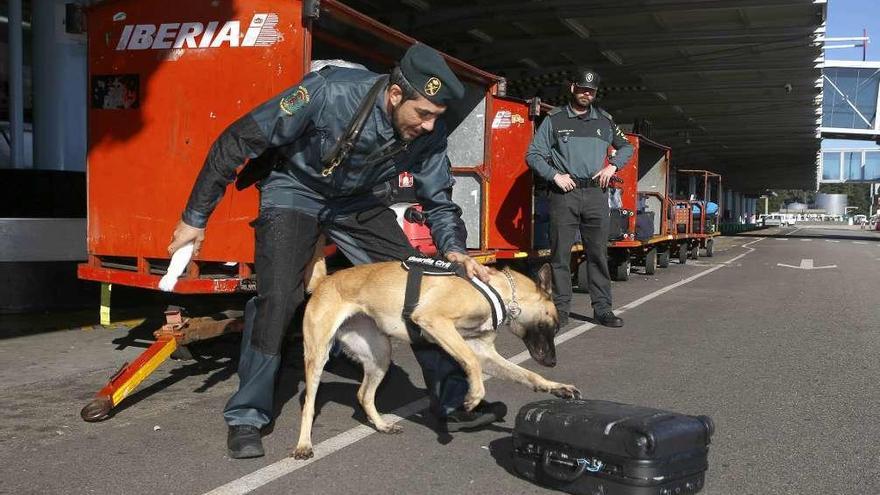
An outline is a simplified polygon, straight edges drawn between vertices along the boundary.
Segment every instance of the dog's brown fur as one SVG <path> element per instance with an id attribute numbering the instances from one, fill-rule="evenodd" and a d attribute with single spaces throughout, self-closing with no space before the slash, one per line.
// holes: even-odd
<path id="1" fill-rule="evenodd" d="M 374 401 L 376 391 L 390 364 L 390 337 L 410 341 L 402 315 L 407 274 L 398 261 L 355 266 L 320 280 L 325 272 L 316 253 L 316 266 L 308 287 L 316 288 L 306 308 L 303 327 L 306 389 L 299 440 L 293 455 L 300 460 L 312 457 L 311 431 L 315 412 L 315 401 L 320 378 L 335 336 L 349 354 L 364 366 L 364 377 L 357 396 L 369 419 L 380 432 L 397 433 L 401 427 L 386 423 L 376 409 Z M 510 362 L 496 352 L 494 344 L 497 333 L 492 327 L 490 304 L 465 280 L 452 276 L 432 277 L 423 278 L 420 301 L 411 317 L 428 339 L 438 344 L 460 363 L 468 378 L 469 390 L 464 406 L 469 410 L 477 406 L 485 394 L 482 372 L 524 384 L 536 391 L 549 392 L 560 397 L 577 397 L 581 394 L 574 386 L 550 381 L 535 373 Z M 538 283 L 515 271 L 509 271 L 516 288 L 516 301 L 522 309 L 521 314 L 504 325 L 524 341 L 534 359 L 545 366 L 554 366 L 556 362 L 553 339 L 558 329 L 558 315 L 551 299 L 550 266 L 546 265 L 540 270 Z M 492 269 L 490 283 L 506 302 L 511 301 L 511 285 L 505 273 Z"/>

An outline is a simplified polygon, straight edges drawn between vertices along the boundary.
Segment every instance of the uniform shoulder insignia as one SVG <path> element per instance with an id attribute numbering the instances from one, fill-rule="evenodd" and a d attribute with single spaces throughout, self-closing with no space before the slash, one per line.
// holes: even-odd
<path id="1" fill-rule="evenodd" d="M 597 107 L 598 112 L 610 121 L 612 121 L 613 123 L 614 120 L 611 114 L 604 110 L 604 109 Z"/>
<path id="2" fill-rule="evenodd" d="M 552 109 L 548 112 L 548 116 L 556 115 L 557 114 L 563 110 L 563 107 L 559 106 Z"/>
<path id="3" fill-rule="evenodd" d="M 295 91 L 281 98 L 279 105 L 281 110 L 288 115 L 292 115 L 307 104 L 308 104 L 310 98 L 308 90 L 303 86 L 299 86 Z"/>

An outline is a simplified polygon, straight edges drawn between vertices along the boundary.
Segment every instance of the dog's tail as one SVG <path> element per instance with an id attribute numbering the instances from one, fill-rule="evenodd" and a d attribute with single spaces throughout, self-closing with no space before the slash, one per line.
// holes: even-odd
<path id="1" fill-rule="evenodd" d="M 311 294 L 327 276 L 327 270 L 325 256 L 325 239 L 324 235 L 320 235 L 315 245 L 315 250 L 312 258 L 305 270 L 305 275 L 306 293 Z"/>

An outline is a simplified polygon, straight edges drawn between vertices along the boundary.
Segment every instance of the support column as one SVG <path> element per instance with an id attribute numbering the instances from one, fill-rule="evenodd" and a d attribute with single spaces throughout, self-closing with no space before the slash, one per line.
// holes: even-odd
<path id="1" fill-rule="evenodd" d="M 86 127 L 87 65 L 85 35 L 67 33 L 65 26 L 65 4 L 70 0 L 45 0 L 33 3 L 33 51 L 34 125 L 34 167 L 43 169 L 85 171 L 87 133 Z"/>
<path id="2" fill-rule="evenodd" d="M 23 130 L 24 126 L 23 109 L 24 105 L 23 82 L 23 46 L 22 23 L 22 0 L 8 0 L 9 17 L 7 26 L 9 41 L 8 49 L 9 71 L 9 90 L 10 152 L 10 167 L 15 168 L 24 168 L 24 135 Z"/>

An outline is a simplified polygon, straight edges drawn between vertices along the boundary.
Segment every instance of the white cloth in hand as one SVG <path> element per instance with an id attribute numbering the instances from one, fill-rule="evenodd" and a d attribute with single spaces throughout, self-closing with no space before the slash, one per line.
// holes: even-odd
<path id="1" fill-rule="evenodd" d="M 194 244 L 190 242 L 181 247 L 173 254 L 166 274 L 161 279 L 158 285 L 160 290 L 167 292 L 173 291 L 179 276 L 183 273 L 192 257 Z"/>

